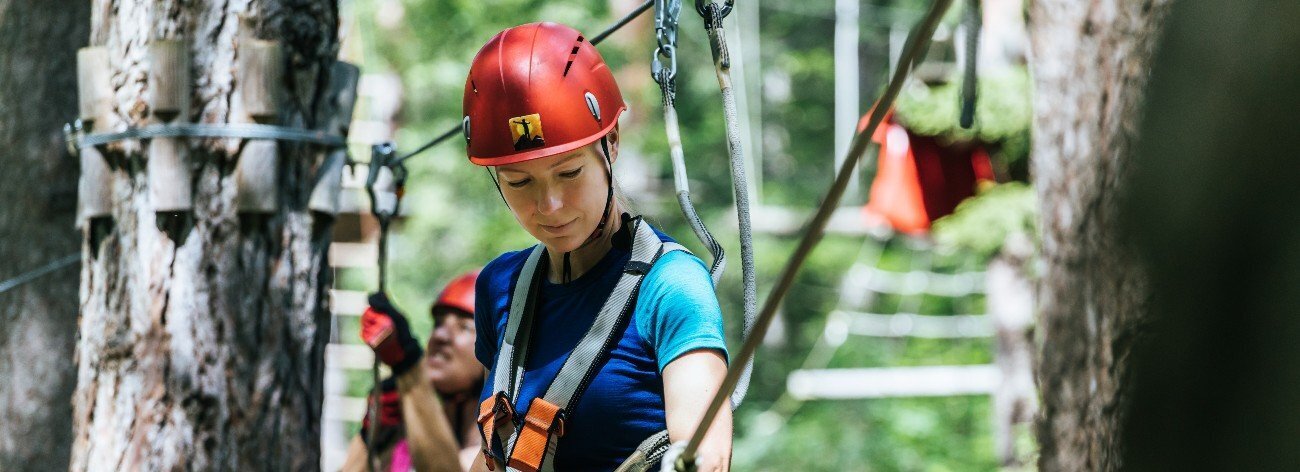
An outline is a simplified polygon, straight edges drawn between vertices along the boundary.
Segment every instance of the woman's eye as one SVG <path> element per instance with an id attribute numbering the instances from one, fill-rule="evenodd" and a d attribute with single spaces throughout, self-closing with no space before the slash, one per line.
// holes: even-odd
<path id="1" fill-rule="evenodd" d="M 523 179 L 518 181 L 507 181 L 508 185 L 513 188 L 520 188 L 528 184 L 531 179 Z"/>
<path id="2" fill-rule="evenodd" d="M 569 178 L 569 179 L 577 177 L 581 173 L 582 169 L 581 167 L 570 171 L 562 172 L 559 175 L 564 178 Z"/>

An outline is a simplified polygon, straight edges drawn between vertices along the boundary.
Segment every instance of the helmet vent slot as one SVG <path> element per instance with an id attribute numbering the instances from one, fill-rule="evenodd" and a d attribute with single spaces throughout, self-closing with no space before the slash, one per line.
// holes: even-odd
<path id="1" fill-rule="evenodd" d="M 575 41 L 574 45 L 572 48 L 562 76 L 566 78 L 570 69 L 573 64 L 580 49 L 581 44 L 584 40 L 583 36 L 579 35 Z"/>
<path id="2" fill-rule="evenodd" d="M 596 97 L 590 92 L 585 92 L 584 98 L 590 112 L 592 114 L 596 121 L 601 122 L 601 112 L 599 103 Z"/>

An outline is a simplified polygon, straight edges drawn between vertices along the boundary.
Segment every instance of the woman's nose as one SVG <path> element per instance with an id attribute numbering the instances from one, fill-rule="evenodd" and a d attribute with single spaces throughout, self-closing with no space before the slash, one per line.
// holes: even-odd
<path id="1" fill-rule="evenodd" d="M 563 201 L 561 189 L 556 186 L 548 186 L 541 191 L 537 207 L 539 212 L 544 215 L 548 215 L 557 211 L 563 207 Z"/>

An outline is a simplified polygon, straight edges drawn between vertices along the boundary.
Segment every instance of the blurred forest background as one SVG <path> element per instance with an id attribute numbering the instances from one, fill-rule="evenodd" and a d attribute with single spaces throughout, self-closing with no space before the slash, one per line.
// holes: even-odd
<path id="1" fill-rule="evenodd" d="M 854 295 L 846 293 L 847 276 L 856 262 L 891 271 L 968 272 L 984 268 L 1010 233 L 1034 234 L 1034 194 L 1027 184 L 1031 85 L 1022 63 L 987 71 L 982 78 L 978 111 L 973 130 L 958 128 L 960 70 L 953 66 L 962 7 L 959 1 L 945 20 L 927 62 L 938 65 L 922 80 L 912 80 L 900 99 L 897 116 L 915 133 L 957 143 L 978 139 L 987 144 L 1000 185 L 969 201 L 927 235 L 830 233 L 799 276 L 757 361 L 748 401 L 736 416 L 735 465 L 737 470 L 991 470 L 1000 467 L 995 449 L 993 400 L 987 395 L 883 399 L 802 401 L 786 393 L 786 374 L 799 367 L 877 367 L 990 364 L 997 348 L 990 336 L 953 339 L 837 337 L 834 349 L 818 348 L 824 359 L 804 359 L 815 345 L 825 344 L 829 315 Z M 640 3 L 629 0 L 498 0 L 343 0 L 341 58 L 362 66 L 362 99 L 355 116 L 383 120 L 372 131 L 353 125 L 354 158 L 364 161 L 370 152 L 364 143 L 391 135 L 400 150 L 410 150 L 460 122 L 464 75 L 477 48 L 499 30 L 521 23 L 546 20 L 572 24 L 591 36 Z M 835 168 L 837 135 L 851 131 L 836 128 L 835 2 L 764 0 L 740 4 L 728 19 L 737 92 L 750 126 L 745 144 L 752 159 L 753 192 L 759 208 L 786 208 L 801 223 L 825 195 Z M 418 336 L 430 332 L 430 320 L 424 314 L 443 282 L 506 251 L 527 247 L 533 240 L 515 223 L 482 169 L 467 164 L 458 137 L 411 161 L 404 218 L 393 233 L 390 285 L 395 300 L 412 316 Z M 684 2 L 679 39 L 678 107 L 694 199 L 703 217 L 733 258 L 719 291 L 734 349 L 739 346 L 742 307 L 738 243 L 721 102 L 704 28 L 689 2 Z M 599 49 L 615 71 L 631 111 L 622 122 L 624 145 L 615 172 L 634 209 L 700 254 L 707 254 L 695 239 L 675 203 L 658 89 L 649 72 L 655 41 L 649 13 L 602 43 Z M 889 77 L 891 52 L 928 5 L 919 0 L 875 0 L 860 3 L 858 15 L 858 114 L 866 113 Z M 860 297 L 855 300 L 862 311 L 950 315 L 985 311 L 981 293 L 955 297 L 925 294 Z M 772 281 L 797 241 L 798 233 L 774 231 L 756 237 L 759 281 Z M 870 158 L 842 205 L 854 215 L 864 203 L 876 170 Z M 374 270 L 356 267 L 337 270 L 336 289 L 373 290 Z M 1016 463 L 1033 464 L 1033 436 L 1028 429 L 1017 433 Z M 356 371 L 349 378 L 349 395 L 361 396 L 369 386 L 368 372 Z M 355 317 L 346 317 L 338 327 L 339 342 L 357 343 Z M 761 227 L 769 221 L 763 212 L 754 217 Z M 366 89 L 392 93 L 366 97 Z"/>

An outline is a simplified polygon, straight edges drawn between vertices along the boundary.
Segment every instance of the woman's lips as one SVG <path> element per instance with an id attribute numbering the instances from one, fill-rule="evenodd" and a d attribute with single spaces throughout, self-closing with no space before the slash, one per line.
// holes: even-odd
<path id="1" fill-rule="evenodd" d="M 561 234 L 571 227 L 576 219 L 563 224 L 555 226 L 543 224 L 538 223 L 542 230 L 548 233 L 555 235 L 559 235 Z"/>

